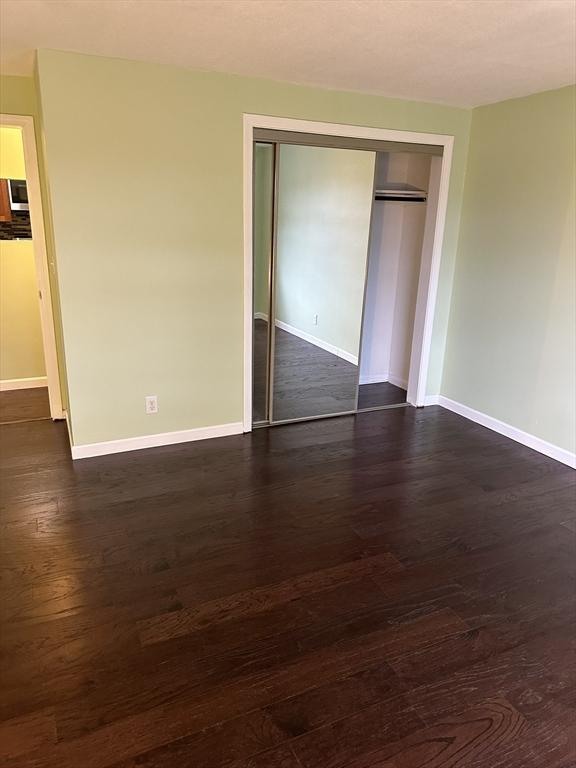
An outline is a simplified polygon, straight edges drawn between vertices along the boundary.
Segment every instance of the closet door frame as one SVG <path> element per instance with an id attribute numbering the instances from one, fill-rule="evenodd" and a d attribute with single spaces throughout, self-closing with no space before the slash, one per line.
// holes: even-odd
<path id="1" fill-rule="evenodd" d="M 271 141 L 255 141 L 254 145 L 269 145 L 272 150 L 272 205 L 271 217 L 269 222 L 271 235 L 270 240 L 270 249 L 267 260 L 267 267 L 268 325 L 266 343 L 266 381 L 264 419 L 255 423 L 252 414 L 253 426 L 268 426 L 272 420 L 273 408 L 272 396 L 273 392 L 273 373 L 275 334 L 275 326 L 273 320 L 275 309 L 275 263 L 276 249 L 278 182 L 278 170 L 279 154 L 278 143 Z M 253 185 L 252 194 L 252 211 L 254 211 L 256 196 L 256 189 Z M 254 349 L 252 344 L 251 357 L 252 374 L 255 366 Z M 254 302 L 254 295 L 255 275 L 252 273 L 252 305 Z M 253 179 L 255 174 L 255 161 L 256 155 L 253 150 Z M 255 317 L 255 308 L 253 305 L 251 309 L 254 323 Z M 254 265 L 254 254 L 252 254 L 252 262 Z M 252 328 L 252 337 L 255 332 Z"/>
<path id="2" fill-rule="evenodd" d="M 276 282 L 277 242 L 278 202 L 279 176 L 280 145 L 276 141 L 273 145 L 273 191 L 271 248 L 269 270 L 269 301 L 268 370 L 267 393 L 267 415 L 269 424 L 274 423 L 274 390 L 275 356 Z"/>
<path id="3" fill-rule="evenodd" d="M 244 365 L 243 432 L 252 431 L 253 326 L 253 153 L 255 129 L 294 131 L 304 134 L 316 134 L 354 139 L 399 142 L 403 144 L 423 144 L 442 147 L 442 157 L 433 158 L 437 188 L 433 204 L 428 207 L 417 300 L 407 397 L 408 404 L 418 407 L 426 405 L 426 387 L 446 214 L 454 137 L 450 135 L 422 133 L 319 122 L 251 114 L 243 114 L 243 155 L 244 185 L 243 204 L 244 262 Z M 306 136 L 302 135 L 302 143 L 306 144 Z"/>

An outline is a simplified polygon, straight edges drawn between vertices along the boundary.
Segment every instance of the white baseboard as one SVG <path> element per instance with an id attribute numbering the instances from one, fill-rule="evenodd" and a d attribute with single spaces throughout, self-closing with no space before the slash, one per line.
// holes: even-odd
<path id="1" fill-rule="evenodd" d="M 0 380 L 0 391 L 7 391 L 31 388 L 48 387 L 47 378 L 45 375 L 44 377 L 11 379 Z"/>
<path id="2" fill-rule="evenodd" d="M 71 449 L 73 459 L 80 459 L 149 448 L 239 434 L 243 433 L 243 426 L 242 422 L 226 424 L 143 436 L 88 444 L 73 445 Z"/>
<path id="3" fill-rule="evenodd" d="M 439 404 L 439 395 L 426 395 L 424 401 L 424 406 L 436 405 Z"/>
<path id="4" fill-rule="evenodd" d="M 407 389 L 407 381 L 389 372 L 376 374 L 361 375 L 359 381 L 360 385 L 378 383 L 384 383 L 388 382 L 403 389 Z"/>
<path id="5" fill-rule="evenodd" d="M 552 458 L 564 464 L 576 469 L 576 454 L 519 429 L 511 425 L 443 396 L 427 396 L 425 405 L 438 404 L 443 407 L 526 446 L 536 451 Z M 434 399 L 434 403 L 427 401 Z"/>
<path id="6" fill-rule="evenodd" d="M 275 326 L 312 344 L 354 365 L 358 365 L 358 357 L 351 354 L 308 333 L 300 330 L 280 320 L 275 320 Z"/>
<path id="7" fill-rule="evenodd" d="M 368 374 L 361 374 L 359 380 L 360 385 L 366 384 L 383 383 L 388 382 L 388 372 L 382 372 L 384 373 Z"/>
<path id="8" fill-rule="evenodd" d="M 400 377 L 390 372 L 389 374 L 388 381 L 392 384 L 403 389 L 407 389 L 408 385 L 407 380 Z"/>

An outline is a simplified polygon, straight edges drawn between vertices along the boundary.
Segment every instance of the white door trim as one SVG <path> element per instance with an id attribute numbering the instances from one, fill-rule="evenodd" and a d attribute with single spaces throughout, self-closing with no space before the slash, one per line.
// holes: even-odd
<path id="1" fill-rule="evenodd" d="M 42 337 L 51 415 L 52 419 L 64 419 L 62 404 L 55 335 L 53 310 L 48 265 L 43 213 L 34 124 L 33 116 L 0 114 L 0 126 L 21 128 L 22 134 L 27 186 L 29 200 L 33 247 L 39 298 Z"/>
<path id="2" fill-rule="evenodd" d="M 408 402 L 416 406 L 424 405 L 434 317 L 446 214 L 454 137 L 449 135 L 405 131 L 294 119 L 253 114 L 243 114 L 243 207 L 244 251 L 244 372 L 243 425 L 244 433 L 252 430 L 252 339 L 253 329 L 252 306 L 253 299 L 252 292 L 253 250 L 252 233 L 253 133 L 256 128 L 291 131 L 364 139 L 434 145 L 443 147 L 435 217 L 430 247 L 423 250 L 414 329 L 408 392 Z"/>

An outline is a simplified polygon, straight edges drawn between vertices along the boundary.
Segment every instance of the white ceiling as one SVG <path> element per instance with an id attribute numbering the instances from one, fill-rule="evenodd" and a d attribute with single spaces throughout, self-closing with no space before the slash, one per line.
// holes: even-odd
<path id="1" fill-rule="evenodd" d="M 559 87 L 576 81 L 576 0 L 0 0 L 0 67 L 4 73 L 23 75 L 31 74 L 35 48 L 50 48 L 264 77 L 279 80 L 469 107 Z"/>

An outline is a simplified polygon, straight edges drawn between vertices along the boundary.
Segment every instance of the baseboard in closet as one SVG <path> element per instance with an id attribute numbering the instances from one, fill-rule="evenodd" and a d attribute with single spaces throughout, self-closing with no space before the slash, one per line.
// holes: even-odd
<path id="1" fill-rule="evenodd" d="M 389 381 L 389 372 L 382 372 L 384 373 L 368 374 L 361 374 L 359 380 L 360 385 L 381 383 L 385 383 Z"/>
<path id="2" fill-rule="evenodd" d="M 407 389 L 407 380 L 388 372 L 384 373 L 364 375 L 361 375 L 359 381 L 360 385 L 380 383 L 389 383 L 403 389 Z"/>

